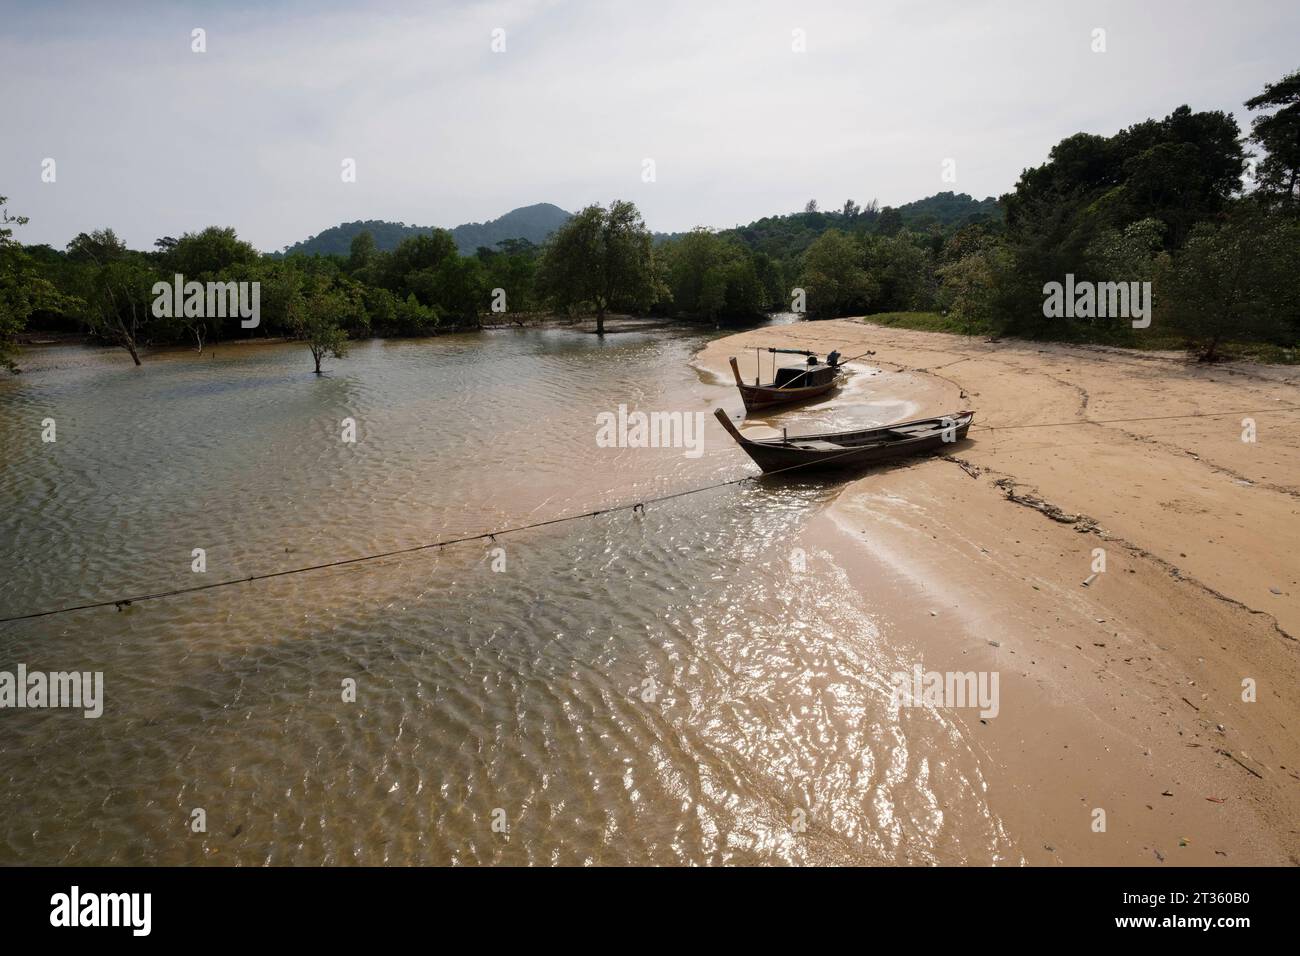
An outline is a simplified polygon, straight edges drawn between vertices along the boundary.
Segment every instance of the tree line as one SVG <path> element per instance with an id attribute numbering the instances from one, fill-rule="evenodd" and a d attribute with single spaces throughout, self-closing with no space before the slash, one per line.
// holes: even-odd
<path id="1" fill-rule="evenodd" d="M 600 333 L 609 312 L 664 315 L 687 321 L 721 323 L 750 321 L 792 306 L 793 287 L 821 276 L 822 261 L 808 250 L 824 235 L 821 251 L 845 228 L 874 249 L 870 267 L 884 269 L 869 304 L 900 309 L 922 301 L 911 289 L 916 280 L 906 269 L 923 260 L 898 211 L 849 201 L 837 212 L 808 211 L 719 232 L 702 227 L 674 237 L 652 237 L 634 203 L 619 201 L 582 208 L 541 247 L 524 239 L 505 240 L 467 256 L 459 254 L 449 232 L 437 229 L 405 238 L 391 251 L 379 250 L 370 231 L 353 238 L 348 255 L 262 254 L 226 227 L 158 239 L 150 252 L 130 250 L 110 227 L 78 235 L 61 251 L 46 245 L 22 246 L 12 239 L 13 226 L 26 220 L 5 215 L 8 228 L 0 229 L 0 300 L 5 306 L 0 333 L 0 356 L 12 368 L 14 339 L 20 331 L 81 333 L 127 350 L 138 365 L 143 348 L 188 343 L 201 351 L 210 342 L 253 337 L 288 337 L 306 340 L 318 365 L 326 354 L 342 355 L 349 339 L 373 336 L 416 336 L 480 328 L 485 320 L 521 322 L 541 314 L 593 315 Z M 154 288 L 180 274 L 186 282 L 258 282 L 261 312 L 255 330 L 246 330 L 234 315 L 154 315 Z M 915 217 L 931 245 L 947 234 L 926 200 Z M 818 286 L 817 314 L 868 304 L 848 296 L 834 297 Z M 949 193 L 933 197 L 935 209 L 951 203 L 960 211 L 980 204 Z M 983 211 L 960 221 L 990 219 Z"/>
<path id="2" fill-rule="evenodd" d="M 343 354 L 348 338 L 432 334 L 440 329 L 476 327 L 486 304 L 485 289 L 504 286 L 522 303 L 528 300 L 536 256 L 531 244 L 514 241 L 472 257 L 460 256 L 447 230 L 436 230 L 407 239 L 391 252 L 378 252 L 369 232 L 355 237 L 348 256 L 274 256 L 262 254 L 230 228 L 212 227 L 176 238 L 162 237 L 149 252 L 131 250 L 110 228 L 79 234 L 61 251 L 45 246 L 22 247 L 12 240 L 13 227 L 25 220 L 6 214 L 6 229 L 0 236 L 1 341 L 11 343 L 20 329 L 85 333 L 98 340 L 125 348 L 139 365 L 143 347 L 189 343 L 201 351 L 208 342 L 253 337 L 290 337 L 307 341 L 318 364 L 325 354 Z M 163 316 L 154 307 L 158 283 L 170 284 L 178 274 L 187 283 L 258 283 L 260 311 L 255 328 L 246 328 L 236 315 L 188 314 L 178 308 Z M 12 368 L 12 346 L 0 354 Z"/>
<path id="3" fill-rule="evenodd" d="M 1298 70 L 1267 86 L 1244 105 L 1256 115 L 1246 138 L 1231 114 L 1179 107 L 1161 120 L 1146 120 L 1107 136 L 1080 133 L 1058 142 L 1043 165 L 1024 170 L 1013 191 L 999 199 L 1003 218 L 969 222 L 947 231 L 899 229 L 892 234 L 832 227 L 818 236 L 803 255 L 800 283 L 806 288 L 810 312 L 827 315 L 938 311 L 947 321 L 923 325 L 975 334 L 1136 344 L 1184 344 L 1207 362 L 1219 358 L 1225 343 L 1276 345 L 1275 355 L 1292 358 L 1300 336 L 1300 74 Z M 1044 308 L 1046 287 L 1067 279 L 1081 283 L 1150 283 L 1154 314 L 1150 329 L 1138 331 L 1126 316 L 1050 316 Z"/>
<path id="4" fill-rule="evenodd" d="M 391 251 L 381 251 L 368 231 L 353 238 L 348 255 L 266 255 L 221 226 L 157 240 L 152 251 L 132 251 L 108 228 L 78 235 L 63 250 L 17 243 L 13 230 L 25 222 L 0 203 L 0 362 L 14 369 L 16 336 L 26 330 L 80 332 L 127 350 L 138 364 L 143 348 L 259 336 L 286 336 L 306 341 L 316 362 L 344 352 L 348 339 L 371 336 L 419 336 L 481 327 L 486 318 L 517 322 L 538 314 L 593 315 L 600 333 L 610 312 L 666 315 L 687 321 L 738 322 L 802 306 L 812 317 L 930 312 L 942 328 L 974 334 L 1151 344 L 1181 341 L 1212 361 L 1227 343 L 1262 343 L 1293 350 L 1300 333 L 1300 70 L 1270 84 L 1244 105 L 1256 115 L 1246 138 L 1231 114 L 1178 108 L 1162 119 L 1141 121 L 1110 136 L 1079 133 L 1057 143 L 1044 164 L 1024 170 L 1013 190 L 995 203 L 948 192 L 899 209 L 848 200 L 838 209 L 824 212 L 811 200 L 803 211 L 721 231 L 700 228 L 672 237 L 653 237 L 632 202 L 584 207 L 542 245 L 510 239 L 462 256 L 446 229 L 407 237 Z M 1043 307 L 1045 287 L 1068 276 L 1079 282 L 1151 282 L 1155 318 L 1151 330 L 1139 333 L 1124 317 L 1050 316 Z M 235 315 L 155 315 L 153 288 L 179 274 L 188 282 L 258 282 L 261 290 L 259 324 L 248 330 Z"/>

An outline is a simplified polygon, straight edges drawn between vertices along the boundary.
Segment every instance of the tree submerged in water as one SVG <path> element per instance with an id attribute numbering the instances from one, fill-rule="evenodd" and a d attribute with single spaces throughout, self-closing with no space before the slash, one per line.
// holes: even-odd
<path id="1" fill-rule="evenodd" d="M 87 330 L 97 338 L 125 349 L 136 367 L 141 366 L 140 350 L 155 323 L 151 307 L 150 288 L 154 277 L 145 257 L 131 251 L 110 227 L 77 235 L 67 246 L 69 260 L 86 264 L 79 300 L 83 304 L 82 319 Z"/>
<path id="2" fill-rule="evenodd" d="M 307 344 L 315 364 L 315 374 L 322 375 L 322 361 L 328 355 L 340 360 L 347 355 L 348 335 L 344 325 L 356 313 L 358 305 L 338 289 L 319 288 L 305 298 L 299 292 L 293 295 L 290 306 L 293 326 L 296 336 Z"/>

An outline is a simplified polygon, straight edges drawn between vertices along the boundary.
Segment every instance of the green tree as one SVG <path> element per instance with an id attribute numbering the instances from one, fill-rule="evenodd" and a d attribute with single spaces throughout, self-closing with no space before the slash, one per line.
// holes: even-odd
<path id="1" fill-rule="evenodd" d="M 1167 227 L 1160 219 L 1148 218 L 1133 223 L 1122 229 L 1107 229 L 1100 233 L 1089 245 L 1086 252 L 1092 272 L 1105 280 L 1116 281 L 1151 281 L 1155 270 L 1155 258 L 1163 248 L 1163 236 Z"/>
<path id="2" fill-rule="evenodd" d="M 94 230 L 89 233 L 80 233 L 69 242 L 66 250 L 70 260 L 100 266 L 128 257 L 129 251 L 124 243 L 110 227 L 99 230 Z"/>
<path id="3" fill-rule="evenodd" d="M 397 302 L 396 297 L 386 289 L 362 284 L 360 288 L 360 298 L 365 324 L 373 334 L 382 336 L 396 334 Z"/>
<path id="4" fill-rule="evenodd" d="M 868 311 L 872 301 L 879 293 L 879 283 L 864 269 L 862 248 L 853 238 L 836 229 L 830 229 L 816 239 L 805 254 L 803 269 L 799 284 L 807 291 L 808 309 L 813 315 L 830 317 L 864 313 Z"/>
<path id="5" fill-rule="evenodd" d="M 1059 253 L 1073 260 L 1070 271 L 1078 272 L 1082 251 L 1103 228 L 1122 228 L 1142 218 L 1159 218 L 1167 227 L 1164 240 L 1170 250 L 1181 246 L 1193 224 L 1221 213 L 1240 187 L 1245 164 L 1239 129 L 1232 115 L 1216 111 L 1196 112 L 1182 105 L 1162 120 L 1148 120 L 1128 127 L 1109 137 L 1080 133 L 1064 139 L 1051 150 L 1048 163 L 1024 171 L 1013 192 L 1002 199 L 1013 244 L 1029 240 L 1055 239 Z M 1035 277 L 1039 284 L 1053 277 Z"/>
<path id="6" fill-rule="evenodd" d="M 290 303 L 291 320 L 297 337 L 307 344 L 314 361 L 316 375 L 322 374 L 321 362 L 328 355 L 341 359 L 346 355 L 348 334 L 344 327 L 359 311 L 359 304 L 341 290 L 318 286 L 305 298 L 299 293 Z"/>
<path id="7" fill-rule="evenodd" d="M 1244 103 L 1252 111 L 1277 107 L 1276 112 L 1257 116 L 1253 119 L 1250 140 L 1265 151 L 1265 155 L 1256 166 L 1255 177 L 1259 188 L 1266 196 L 1280 199 L 1288 207 L 1295 209 L 1300 200 L 1300 70 L 1289 73 L 1277 82 L 1266 84 L 1263 92 Z"/>
<path id="8" fill-rule="evenodd" d="M 239 239 L 234 228 L 212 226 L 195 233 L 184 233 L 180 239 L 163 238 L 154 242 L 159 251 L 156 260 L 164 281 L 174 281 L 175 275 L 181 275 L 186 282 L 258 282 L 262 266 L 262 256 L 251 244 Z M 221 339 L 227 333 L 238 336 L 247 334 L 239 325 L 240 318 L 234 314 L 221 317 L 208 315 L 205 311 L 201 316 L 176 314 L 173 323 L 173 331 L 180 330 L 192 336 L 200 353 L 209 334 Z"/>
<path id="9" fill-rule="evenodd" d="M 291 258 L 283 261 L 268 261 L 262 265 L 259 278 L 261 285 L 260 299 L 261 313 L 261 329 L 268 335 L 295 336 L 296 332 L 297 311 L 300 307 L 304 277 Z"/>
<path id="10" fill-rule="evenodd" d="M 0 195 L 0 366 L 16 374 L 19 370 L 16 361 L 16 344 L 18 335 L 24 330 L 29 317 L 39 309 L 59 308 L 62 300 L 55 286 L 38 274 L 31 257 L 12 237 L 12 226 L 27 224 L 27 217 L 10 215 L 6 206 L 7 198 Z"/>
<path id="11" fill-rule="evenodd" d="M 892 236 L 866 236 L 863 241 L 865 269 L 880 287 L 871 306 L 877 311 L 912 311 L 930 308 L 933 304 L 935 289 L 934 266 L 927 250 L 916 244 L 918 239 L 906 228 Z"/>
<path id="12" fill-rule="evenodd" d="M 374 260 L 377 254 L 377 248 L 373 235 L 369 230 L 365 230 L 355 236 L 351 241 L 348 265 L 348 271 L 354 273 L 370 265 Z"/>
<path id="13" fill-rule="evenodd" d="M 651 237 L 635 205 L 629 201 L 614 200 L 607 210 L 599 205 L 586 206 L 553 235 L 545 248 L 538 273 L 538 284 L 547 298 L 558 307 L 571 310 L 588 303 L 596 310 L 597 333 L 603 335 L 605 313 L 614 306 L 635 309 L 650 307 L 659 297 L 663 289 L 657 278 Z"/>
<path id="14" fill-rule="evenodd" d="M 419 298 L 421 293 L 414 288 L 418 281 L 416 275 L 433 273 L 445 260 L 459 256 L 454 241 L 448 230 L 436 229 L 426 233 L 410 237 L 402 241 L 385 260 L 385 273 L 380 282 L 388 288 L 403 297 L 414 290 Z M 427 305 L 436 304 L 422 297 L 422 302 Z"/>
<path id="15" fill-rule="evenodd" d="M 1099 283 L 1155 283 L 1158 273 L 1169 265 L 1170 254 L 1162 251 L 1163 239 L 1168 227 L 1162 220 L 1152 217 L 1137 221 L 1122 229 L 1110 228 L 1103 230 L 1092 239 L 1085 252 L 1086 266 L 1082 271 L 1085 276 Z M 1105 338 L 1125 340 L 1132 337 L 1133 332 L 1130 318 L 1112 315 L 1084 320 L 1091 326 L 1094 333 L 1102 333 Z"/>
<path id="16" fill-rule="evenodd" d="M 1300 300 L 1300 221 L 1250 210 L 1243 205 L 1224 224 L 1202 223 L 1196 227 L 1181 253 L 1176 256 L 1166 282 L 1156 289 L 1178 329 L 1182 331 L 1202 362 L 1218 360 L 1220 348 L 1226 341 L 1268 340 L 1294 347 L 1298 328 L 1296 303 Z"/>
<path id="17" fill-rule="evenodd" d="M 892 236 L 898 233 L 904 226 L 902 216 L 898 209 L 886 206 L 880 212 L 875 223 L 875 228 L 877 233 L 884 236 Z"/>
<path id="18" fill-rule="evenodd" d="M 962 325 L 966 335 L 997 331 L 997 292 L 1001 279 L 1009 269 L 1009 259 L 1005 247 L 995 239 L 986 238 L 981 244 L 968 247 L 964 255 L 948 262 L 936 271 L 940 282 L 940 302 Z"/>
<path id="19" fill-rule="evenodd" d="M 754 269 L 761 291 L 760 309 L 771 310 L 788 307 L 788 298 L 789 288 L 786 282 L 784 271 L 780 262 L 765 252 L 756 252 L 753 256 Z"/>
<path id="20" fill-rule="evenodd" d="M 428 335 L 435 331 L 440 321 L 440 314 L 437 307 L 421 305 L 414 294 L 409 294 L 406 299 L 397 303 L 395 311 L 396 327 L 400 334 L 409 335 Z"/>
<path id="21" fill-rule="evenodd" d="M 752 258 L 744 247 L 733 241 L 724 240 L 710 230 L 700 227 L 665 246 L 662 252 L 665 263 L 665 276 L 673 311 L 714 321 L 751 317 L 761 313 L 764 300 L 764 291 Z"/>
<path id="22" fill-rule="evenodd" d="M 165 271 L 182 274 L 186 281 L 233 281 L 261 260 L 260 253 L 249 243 L 239 239 L 234 228 L 212 226 L 195 233 L 185 233 L 164 253 L 161 265 Z"/>
<path id="23" fill-rule="evenodd" d="M 110 227 L 76 235 L 67 248 L 69 259 L 86 265 L 80 299 L 83 304 L 81 318 L 90 334 L 125 349 L 137 367 L 141 365 L 140 349 L 155 331 L 163 331 L 176 320 L 153 317 L 152 313 L 153 297 L 152 289 L 159 276 L 145 255 L 131 252 Z"/>
<path id="24" fill-rule="evenodd" d="M 454 255 L 444 258 L 432 273 L 431 298 L 447 314 L 453 317 L 458 325 L 474 327 L 479 326 L 479 312 L 486 300 L 486 291 L 484 283 L 485 270 L 479 259 Z"/>
<path id="25" fill-rule="evenodd" d="M 503 289 L 505 294 L 505 303 L 508 313 L 516 315 L 531 311 L 536 307 L 536 278 L 540 248 L 526 239 L 509 239 L 498 242 L 496 250 L 490 250 L 490 256 L 480 257 L 484 263 L 484 285 L 488 290 Z"/>

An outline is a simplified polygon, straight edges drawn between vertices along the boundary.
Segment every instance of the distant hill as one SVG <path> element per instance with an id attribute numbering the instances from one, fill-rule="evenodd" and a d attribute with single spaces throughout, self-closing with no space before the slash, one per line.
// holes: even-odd
<path id="1" fill-rule="evenodd" d="M 541 203 L 515 209 L 497 219 L 482 223 L 467 223 L 450 230 L 461 254 L 471 254 L 480 246 L 494 247 L 496 243 L 508 239 L 526 239 L 536 244 L 540 244 L 572 217 L 570 213 L 550 203 Z"/>
<path id="2" fill-rule="evenodd" d="M 723 231 L 722 235 L 734 235 L 754 249 L 779 256 L 800 252 L 820 233 L 831 227 L 860 231 L 871 228 L 879 213 L 869 212 L 856 219 L 846 220 L 838 210 L 810 213 L 802 212 L 768 217 Z M 539 203 L 511 211 L 492 221 L 459 225 L 450 230 L 461 255 L 472 255 L 480 245 L 492 248 L 501 240 L 523 238 L 539 245 L 572 216 L 553 204 Z M 945 228 L 987 218 L 1000 220 L 1003 214 L 994 197 L 977 200 L 965 193 L 943 192 L 896 207 L 904 225 L 919 231 L 935 226 Z M 371 233 L 379 250 L 392 250 L 407 237 L 429 232 L 433 227 L 378 220 L 367 220 L 340 224 L 287 248 L 284 253 L 348 255 L 353 238 L 365 230 Z M 652 233 L 655 244 L 681 237 L 684 233 L 656 233 Z"/>
<path id="3" fill-rule="evenodd" d="M 994 219 L 1001 219 L 1002 212 L 995 197 L 976 200 L 966 193 L 941 192 L 929 197 L 897 207 L 905 225 L 910 227 L 935 223 L 945 227 L 978 217 L 987 216 Z"/>
<path id="4" fill-rule="evenodd" d="M 481 223 L 467 223 L 449 229 L 461 255 L 472 255 L 479 246 L 493 247 L 502 240 L 523 238 L 539 245 L 570 218 L 571 214 L 550 203 L 541 203 L 515 209 L 496 219 Z M 429 232 L 436 227 L 410 225 L 381 220 L 367 220 L 339 224 L 286 248 L 282 254 L 331 255 L 348 255 L 352 240 L 362 232 L 370 231 L 379 250 L 390 251 L 408 237 Z"/>

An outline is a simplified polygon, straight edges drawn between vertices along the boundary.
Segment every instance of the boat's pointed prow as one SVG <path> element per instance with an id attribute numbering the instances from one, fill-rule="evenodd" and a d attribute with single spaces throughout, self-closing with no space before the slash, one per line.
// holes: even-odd
<path id="1" fill-rule="evenodd" d="M 743 437 L 722 408 L 717 408 L 714 413 L 716 418 L 733 438 L 739 442 L 744 442 Z"/>
<path id="2" fill-rule="evenodd" d="M 734 375 L 737 386 L 743 389 L 745 385 L 739 371 L 737 359 L 734 356 L 729 358 L 730 365 Z"/>

